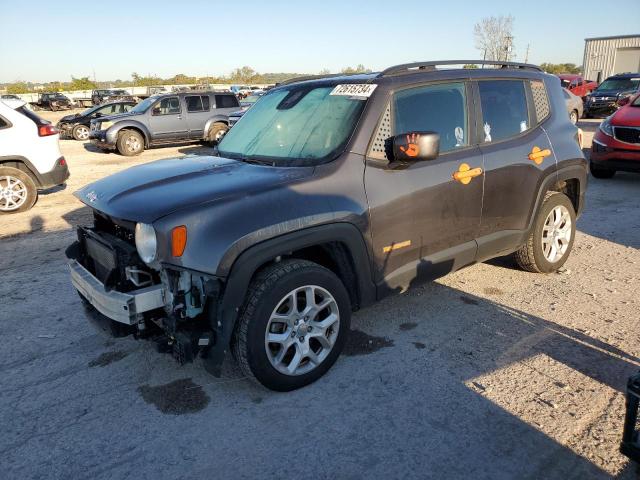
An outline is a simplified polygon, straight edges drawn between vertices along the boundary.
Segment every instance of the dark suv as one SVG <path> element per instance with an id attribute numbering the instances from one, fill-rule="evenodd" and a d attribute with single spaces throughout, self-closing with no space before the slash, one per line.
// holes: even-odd
<path id="1" fill-rule="evenodd" d="M 239 102 L 234 94 L 218 92 L 182 92 L 152 96 L 137 104 L 129 113 L 98 118 L 91 121 L 89 137 L 94 145 L 105 150 L 116 150 L 122 155 L 131 156 L 140 154 L 147 147 L 189 141 L 208 141 L 215 145 L 228 130 L 228 115 L 239 107 Z"/>
<path id="2" fill-rule="evenodd" d="M 218 144 L 218 157 L 192 157 L 159 161 L 131 168 L 84 187 L 75 195 L 94 210 L 94 224 L 78 228 L 78 241 L 67 250 L 72 280 L 91 317 L 136 335 L 164 334 L 164 344 L 182 362 L 201 356 L 206 368 L 216 375 L 229 348 L 245 373 L 273 390 L 292 390 L 318 379 L 336 361 L 349 333 L 351 313 L 389 294 L 497 256 L 512 254 L 518 265 L 531 272 L 553 273 L 567 260 L 574 241 L 576 219 L 584 205 L 587 165 L 577 141 L 577 130 L 568 119 L 559 80 L 531 65 L 475 61 L 452 61 L 399 65 L 377 73 L 304 79 L 281 85 L 265 94 Z M 469 63 L 484 64 L 482 69 L 460 69 L 452 66 Z"/>
<path id="3" fill-rule="evenodd" d="M 640 92 L 640 73 L 624 73 L 609 77 L 587 96 L 585 100 L 584 111 L 584 117 L 589 118 L 596 116 L 606 116 L 616 111 L 619 105 L 619 101 Z"/>

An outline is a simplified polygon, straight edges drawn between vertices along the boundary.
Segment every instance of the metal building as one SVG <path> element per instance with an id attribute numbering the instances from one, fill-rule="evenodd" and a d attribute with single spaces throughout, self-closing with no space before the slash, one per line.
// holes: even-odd
<path id="1" fill-rule="evenodd" d="M 635 35 L 613 36 L 607 37 L 589 38 L 585 39 L 585 46 L 583 62 L 584 78 L 601 82 L 609 76 L 617 73 L 634 72 L 640 72 L 640 34 Z"/>

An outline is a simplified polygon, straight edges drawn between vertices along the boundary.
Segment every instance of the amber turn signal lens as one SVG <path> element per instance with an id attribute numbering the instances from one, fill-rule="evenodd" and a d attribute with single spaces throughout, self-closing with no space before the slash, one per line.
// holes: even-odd
<path id="1" fill-rule="evenodd" d="M 186 226 L 182 225 L 174 228 L 171 235 L 171 246 L 172 256 L 177 257 L 181 257 L 185 249 L 187 241 L 187 230 Z"/>

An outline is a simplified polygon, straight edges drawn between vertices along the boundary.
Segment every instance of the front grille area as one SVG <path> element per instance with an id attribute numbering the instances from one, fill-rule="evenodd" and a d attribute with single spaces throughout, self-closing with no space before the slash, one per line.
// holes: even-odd
<path id="1" fill-rule="evenodd" d="M 636 144 L 640 144 L 640 128 L 626 127 L 614 127 L 614 135 L 617 140 L 628 143 Z"/>

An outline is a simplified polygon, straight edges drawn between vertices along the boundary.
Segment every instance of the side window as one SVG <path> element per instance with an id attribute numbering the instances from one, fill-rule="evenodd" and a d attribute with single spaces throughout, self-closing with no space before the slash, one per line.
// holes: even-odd
<path id="1" fill-rule="evenodd" d="M 202 103 L 201 96 L 186 96 L 185 98 L 187 106 L 187 111 L 190 112 L 198 112 L 203 111 L 203 107 Z"/>
<path id="2" fill-rule="evenodd" d="M 0 116 L 0 130 L 3 129 L 5 129 L 11 127 L 11 123 L 9 121 L 4 118 Z"/>
<path id="3" fill-rule="evenodd" d="M 479 87 L 483 120 L 484 142 L 494 142 L 516 136 L 530 128 L 526 94 L 523 80 L 489 80 L 478 82 Z"/>
<path id="4" fill-rule="evenodd" d="M 215 98 L 216 104 L 216 108 L 231 108 L 238 107 L 239 105 L 236 97 L 232 95 L 216 95 Z"/>
<path id="5" fill-rule="evenodd" d="M 434 131 L 440 135 L 440 151 L 445 152 L 469 145 L 469 138 L 466 103 L 465 83 L 459 82 L 426 86 L 404 90 L 395 94 L 393 102 L 394 120 L 394 135 L 415 131 Z"/>
<path id="6" fill-rule="evenodd" d="M 95 113 L 99 113 L 102 116 L 106 116 L 118 113 L 117 108 L 117 104 L 113 104 L 115 105 L 108 105 L 102 108 L 98 109 L 99 110 Z"/>
<path id="7" fill-rule="evenodd" d="M 179 114 L 181 110 L 180 109 L 179 97 L 167 97 L 169 98 L 164 98 L 156 103 L 153 108 L 152 113 L 154 116 L 165 115 Z"/>
<path id="8" fill-rule="evenodd" d="M 120 112 L 122 113 L 126 113 L 130 111 L 133 107 L 133 105 L 129 104 L 120 104 Z"/>

